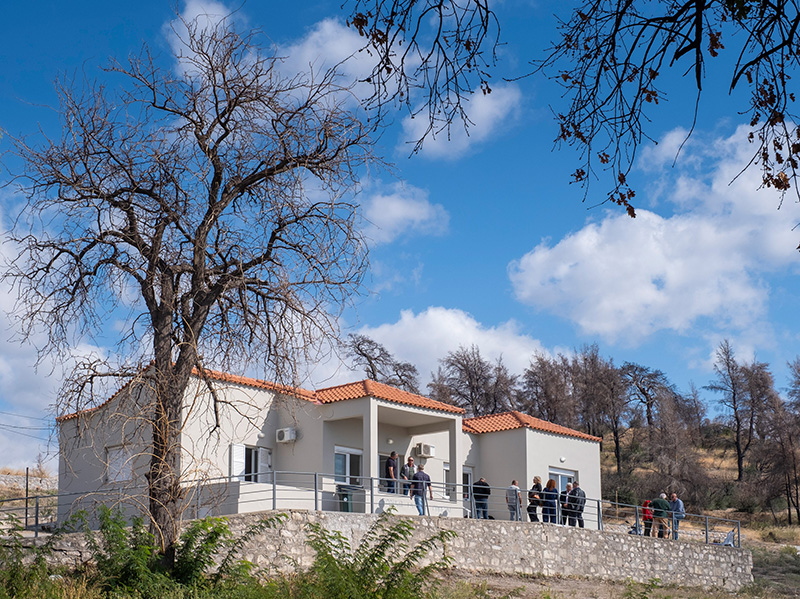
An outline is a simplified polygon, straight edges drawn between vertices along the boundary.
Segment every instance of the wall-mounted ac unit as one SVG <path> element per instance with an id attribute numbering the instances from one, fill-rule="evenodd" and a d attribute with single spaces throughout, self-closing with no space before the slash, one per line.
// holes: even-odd
<path id="1" fill-rule="evenodd" d="M 422 443 L 417 443 L 416 448 L 416 453 L 418 457 L 431 458 L 435 457 L 435 446 L 430 444 Z"/>
<path id="2" fill-rule="evenodd" d="M 296 441 L 297 430 L 293 427 L 289 427 L 285 428 L 277 429 L 276 434 L 276 442 L 281 443 L 287 443 Z"/>

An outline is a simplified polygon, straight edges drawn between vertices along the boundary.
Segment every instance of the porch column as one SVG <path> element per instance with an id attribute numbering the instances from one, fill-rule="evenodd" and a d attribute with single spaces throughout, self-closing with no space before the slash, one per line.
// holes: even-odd
<path id="1" fill-rule="evenodd" d="M 378 422 L 377 403 L 373 400 L 368 398 L 362 421 L 363 423 L 362 439 L 363 455 L 363 462 L 364 466 L 363 475 L 375 478 L 379 477 L 378 436 Z"/>
<path id="2" fill-rule="evenodd" d="M 463 481 L 463 457 L 461 452 L 462 418 L 455 418 L 450 421 L 448 428 L 449 446 L 449 469 L 447 483 L 454 485 L 461 485 Z M 455 501 L 459 501 L 463 494 L 460 486 L 453 486 L 457 490 L 455 496 L 451 499 Z"/>

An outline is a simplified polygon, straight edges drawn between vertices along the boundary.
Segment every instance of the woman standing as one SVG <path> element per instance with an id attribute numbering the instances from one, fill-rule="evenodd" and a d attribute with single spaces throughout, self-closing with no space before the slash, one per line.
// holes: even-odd
<path id="1" fill-rule="evenodd" d="M 527 511 L 531 522 L 538 522 L 537 507 L 541 505 L 541 496 L 542 490 L 541 479 L 538 475 L 533 478 L 533 483 L 528 493 L 528 497 L 529 503 L 527 507 Z"/>
<path id="2" fill-rule="evenodd" d="M 559 497 L 559 493 L 556 487 L 556 481 L 553 479 L 549 479 L 542 493 L 543 499 L 543 522 L 548 523 L 557 523 L 556 510 L 556 505 Z"/>

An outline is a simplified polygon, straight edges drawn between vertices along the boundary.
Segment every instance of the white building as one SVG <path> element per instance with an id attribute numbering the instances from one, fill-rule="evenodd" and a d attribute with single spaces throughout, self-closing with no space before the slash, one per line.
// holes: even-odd
<path id="1" fill-rule="evenodd" d="M 469 486 L 482 475 L 494 487 L 506 487 L 516 478 L 524 489 L 535 475 L 556 479 L 560 487 L 578 477 L 588 497 L 601 497 L 599 438 L 515 412 L 465 419 L 461 409 L 370 380 L 311 391 L 285 388 L 269 382 L 206 370 L 207 377 L 214 383 L 217 402 L 202 379 L 194 376 L 186 393 L 179 441 L 181 446 L 180 469 L 186 489 L 185 517 L 293 508 L 379 511 L 396 504 L 399 513 L 416 514 L 410 498 L 388 492 L 380 479 L 387 456 L 396 450 L 399 466 L 410 456 L 423 463 L 435 486 L 435 499 L 429 505 L 431 515 L 462 516 L 471 512 Z M 124 387 L 99 407 L 59 417 L 59 520 L 77 508 L 92 508 L 95 503 L 118 502 L 132 512 L 147 506 L 145 475 L 149 467 L 148 388 L 146 375 Z M 508 517 L 501 491 L 495 491 L 489 511 L 496 517 Z"/>

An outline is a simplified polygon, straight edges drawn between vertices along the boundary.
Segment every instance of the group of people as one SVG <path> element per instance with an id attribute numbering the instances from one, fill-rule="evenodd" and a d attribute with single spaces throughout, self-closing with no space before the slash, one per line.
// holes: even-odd
<path id="1" fill-rule="evenodd" d="M 531 522 L 539 522 L 538 509 L 542 509 L 542 522 L 573 526 L 584 527 L 583 513 L 586 501 L 586 496 L 577 480 L 567 484 L 564 490 L 559 491 L 555 479 L 549 479 L 543 488 L 540 476 L 534 476 L 531 488 L 527 491 L 527 513 Z M 511 485 L 506 489 L 506 499 L 510 520 L 522 520 L 522 491 L 518 485 L 517 480 L 513 480 Z"/>
<path id="2" fill-rule="evenodd" d="M 424 504 L 426 489 L 432 501 L 433 495 L 430 476 L 424 472 L 424 464 L 415 465 L 413 457 L 409 456 L 407 462 L 398 469 L 397 462 L 397 454 L 394 450 L 387 460 L 384 473 L 387 480 L 387 492 L 392 493 L 401 493 L 405 495 L 410 493 L 420 516 L 425 514 Z"/>
<path id="3" fill-rule="evenodd" d="M 684 503 L 674 491 L 667 502 L 667 493 L 662 493 L 655 500 L 645 500 L 642 505 L 642 517 L 644 524 L 644 531 L 643 536 L 649 537 L 657 534 L 658 538 L 669 538 L 671 533 L 673 539 L 678 539 L 680 521 L 684 519 L 686 515 Z"/>

